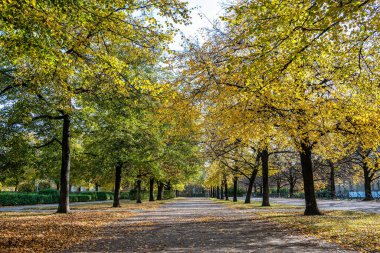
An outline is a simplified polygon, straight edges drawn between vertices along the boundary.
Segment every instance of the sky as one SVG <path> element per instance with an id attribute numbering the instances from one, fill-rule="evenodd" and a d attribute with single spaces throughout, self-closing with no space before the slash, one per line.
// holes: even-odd
<path id="1" fill-rule="evenodd" d="M 216 19 L 223 14 L 221 3 L 226 2 L 222 0 L 188 0 L 189 5 L 188 5 L 190 9 L 195 8 L 191 13 L 191 24 L 187 26 L 183 25 L 179 26 L 180 32 L 187 37 L 197 37 L 201 43 L 202 42 L 202 38 L 199 30 L 202 28 L 211 28 L 212 26 L 211 22 Z M 171 49 L 176 50 L 181 50 L 181 35 L 177 34 L 174 42 L 171 46 Z"/>

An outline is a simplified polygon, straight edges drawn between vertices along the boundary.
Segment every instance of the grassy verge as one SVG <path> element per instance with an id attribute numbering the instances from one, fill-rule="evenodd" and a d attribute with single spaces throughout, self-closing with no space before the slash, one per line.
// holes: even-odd
<path id="1" fill-rule="evenodd" d="M 151 209 L 169 201 L 163 201 L 147 202 L 142 204 L 138 204 L 123 200 L 121 202 L 122 208 L 111 208 L 112 203 L 102 203 L 86 204 L 72 207 L 73 212 L 69 214 L 59 214 L 48 212 L 14 212 L 0 213 L 0 252 L 58 252 L 75 244 L 91 239 L 98 231 L 112 222 L 114 222 L 131 217 L 135 214 L 131 210 L 142 209 Z M 56 207 L 51 210 L 56 210 Z"/>
<path id="2" fill-rule="evenodd" d="M 373 214 L 360 212 L 346 211 L 330 211 L 326 212 L 321 216 L 303 216 L 303 208 L 283 205 L 278 205 L 274 204 L 270 207 L 265 207 L 265 211 L 262 211 L 264 207 L 260 207 L 259 203 L 245 204 L 241 202 L 230 202 L 217 200 L 217 202 L 223 203 L 232 208 L 240 209 L 251 208 L 256 211 L 255 219 L 263 219 L 277 223 L 286 228 L 292 229 L 296 232 L 306 235 L 314 236 L 321 239 L 335 243 L 348 249 L 357 250 L 363 252 L 380 252 L 380 214 Z"/>

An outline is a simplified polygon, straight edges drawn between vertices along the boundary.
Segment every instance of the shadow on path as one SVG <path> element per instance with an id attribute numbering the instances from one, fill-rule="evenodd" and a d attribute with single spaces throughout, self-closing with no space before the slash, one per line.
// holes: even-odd
<path id="1" fill-rule="evenodd" d="M 266 252 L 348 252 L 341 249 L 336 245 L 324 242 L 311 237 L 296 236 L 272 223 L 264 221 L 253 220 L 252 215 L 232 209 L 206 199 L 186 199 L 168 203 L 154 210 L 137 210 L 137 215 L 109 226 L 99 233 L 97 238 L 77 246 L 64 252 Z"/>

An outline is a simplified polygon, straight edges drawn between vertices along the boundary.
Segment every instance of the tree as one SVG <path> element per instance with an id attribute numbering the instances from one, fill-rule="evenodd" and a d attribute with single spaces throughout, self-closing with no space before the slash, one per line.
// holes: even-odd
<path id="1" fill-rule="evenodd" d="M 148 81 L 140 78 L 136 63 L 150 64 L 157 60 L 157 54 L 161 52 L 171 38 L 173 30 L 170 20 L 180 23 L 185 22 L 188 17 L 187 10 L 184 3 L 176 0 L 158 1 L 131 1 L 127 4 L 123 1 L 98 1 L 94 2 L 82 1 L 69 2 L 41 1 L 1 2 L 0 41 L 0 50 L 2 54 L 2 63 L 1 74 L 13 81 L 4 85 L 1 90 L 1 94 L 12 91 L 17 94 L 20 100 L 25 99 L 29 96 L 37 96 L 42 103 L 37 106 L 43 106 L 52 114 L 33 115 L 33 120 L 62 120 L 62 126 L 61 145 L 62 149 L 60 202 L 58 212 L 63 213 L 69 212 L 68 197 L 68 192 L 70 168 L 70 128 L 73 117 L 78 109 L 78 104 L 83 100 L 91 99 L 94 95 L 115 93 L 126 94 L 133 88 L 148 89 L 152 86 Z M 158 20 L 158 16 L 168 19 L 164 27 Z"/>

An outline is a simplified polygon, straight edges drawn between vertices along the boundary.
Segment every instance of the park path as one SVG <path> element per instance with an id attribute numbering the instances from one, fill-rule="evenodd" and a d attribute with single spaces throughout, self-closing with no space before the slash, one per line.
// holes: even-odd
<path id="1" fill-rule="evenodd" d="M 194 252 L 304 252 L 348 252 L 341 249 L 336 245 L 324 242 L 312 237 L 294 235 L 272 223 L 260 220 L 254 220 L 254 213 L 241 210 L 231 209 L 223 205 L 207 199 L 195 198 L 191 199 L 182 199 L 164 204 L 156 209 L 144 210 L 136 210 L 135 216 L 112 224 L 101 231 L 93 240 L 84 242 L 64 252 Z"/>

